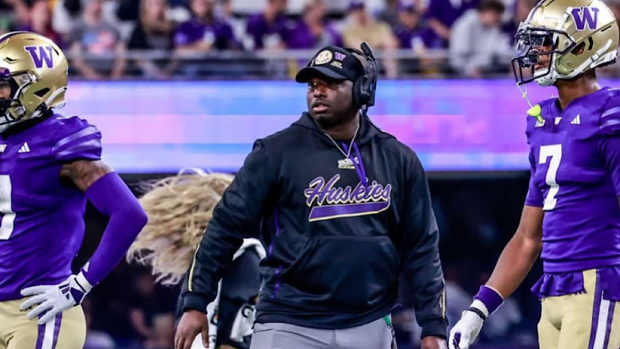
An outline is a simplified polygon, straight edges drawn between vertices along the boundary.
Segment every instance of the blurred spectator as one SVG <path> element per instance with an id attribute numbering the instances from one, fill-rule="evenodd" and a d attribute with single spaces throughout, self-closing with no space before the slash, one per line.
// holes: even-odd
<path id="1" fill-rule="evenodd" d="M 327 9 L 323 0 L 308 0 L 305 5 L 303 11 L 303 18 L 299 20 L 295 27 L 291 32 L 286 44 L 288 49 L 305 49 L 318 48 L 330 45 L 342 46 L 342 40 L 341 36 L 333 27 L 326 23 L 325 18 Z"/>
<path id="2" fill-rule="evenodd" d="M 142 6 L 140 1 L 132 0 L 117 0 L 118 4 L 116 14 L 118 18 L 122 21 L 134 21 L 138 20 L 140 16 L 141 6 Z"/>
<path id="3" fill-rule="evenodd" d="M 139 50 L 147 50 L 151 49 L 160 50 L 168 50 L 172 49 L 172 40 L 173 24 L 167 16 L 167 5 L 166 0 L 139 0 L 140 8 L 139 18 L 130 37 L 127 48 Z"/>
<path id="4" fill-rule="evenodd" d="M 29 13 L 30 9 L 27 2 L 23 0 L 3 0 L 12 8 L 14 15 L 14 20 L 18 26 L 27 26 L 30 21 L 30 15 Z"/>
<path id="5" fill-rule="evenodd" d="M 190 5 L 192 16 L 190 20 L 179 25 L 174 36 L 174 43 L 179 52 L 205 52 L 215 48 L 221 50 L 238 48 L 238 44 L 235 39 L 232 27 L 227 23 L 215 15 L 215 0 L 191 0 Z"/>
<path id="6" fill-rule="evenodd" d="M 81 20 L 73 29 L 71 35 L 72 46 L 71 47 L 72 64 L 86 79 L 103 79 L 105 75 L 109 75 L 110 78 L 117 79 L 121 77 L 124 71 L 126 62 L 124 57 L 125 47 L 117 30 L 110 24 L 103 19 L 103 11 L 102 13 L 103 0 L 82 0 L 82 5 L 83 11 Z"/>
<path id="7" fill-rule="evenodd" d="M 165 326 L 161 322 L 165 323 L 168 316 L 172 318 L 172 323 L 174 323 L 173 311 L 175 306 L 176 298 L 171 289 L 165 289 L 155 284 L 154 277 L 147 272 L 143 272 L 136 278 L 134 294 L 129 312 L 129 316 L 130 322 L 135 331 L 144 339 L 144 343 L 159 344 L 165 339 L 167 332 Z"/>
<path id="8" fill-rule="evenodd" d="M 216 13 L 221 19 L 230 24 L 233 30 L 234 36 L 240 44 L 242 48 L 249 49 L 253 46 L 253 41 L 251 37 L 246 32 L 246 18 L 242 16 L 235 16 L 232 4 L 232 0 L 219 0 L 216 9 Z"/>
<path id="9" fill-rule="evenodd" d="M 85 344 L 84 349 L 115 349 L 115 343 L 112 337 L 107 333 L 102 331 L 96 330 L 92 328 L 93 317 L 95 316 L 95 308 L 90 298 L 86 298 L 82 304 L 82 307 L 84 311 L 86 322 L 87 332 Z"/>
<path id="10" fill-rule="evenodd" d="M 433 32 L 442 42 L 444 47 L 448 47 L 449 42 L 451 35 L 451 28 L 455 21 L 460 17 L 468 10 L 475 8 L 478 4 L 480 0 L 430 0 L 426 15 L 429 25 Z"/>
<path id="11" fill-rule="evenodd" d="M 135 26 L 128 42 L 128 48 L 131 50 L 150 50 L 171 51 L 172 45 L 173 24 L 167 16 L 167 5 L 166 0 L 140 0 L 140 13 L 138 21 Z M 151 60 L 141 59 L 136 62 L 141 69 L 144 76 L 159 79 L 167 78 L 169 74 L 165 72 Z"/>
<path id="12" fill-rule="evenodd" d="M 60 34 L 65 42 L 69 39 L 71 32 L 80 20 L 81 8 L 81 0 L 56 0 L 53 7 L 52 16 L 52 26 L 55 31 Z"/>
<path id="13" fill-rule="evenodd" d="M 175 317 L 170 312 L 165 314 L 157 314 L 153 320 L 153 337 L 144 342 L 144 349 L 173 349 L 174 347 Z"/>
<path id="14" fill-rule="evenodd" d="M 373 48 L 380 49 L 396 48 L 397 44 L 390 28 L 386 23 L 375 20 L 372 16 L 366 9 L 364 2 L 360 1 L 352 1 L 349 7 L 348 22 L 343 31 L 343 36 L 344 44 L 348 47 L 352 47 L 359 48 L 360 44 L 365 41 L 369 43 Z"/>
<path id="15" fill-rule="evenodd" d="M 253 38 L 252 49 L 284 49 L 292 26 L 285 14 L 287 6 L 287 0 L 267 0 L 267 5 L 265 9 L 262 13 L 251 16 L 248 20 L 247 29 L 247 33 Z"/>
<path id="16" fill-rule="evenodd" d="M 505 8 L 502 2 L 495 0 L 483 0 L 478 9 L 469 10 L 456 22 L 452 31 L 450 45 L 450 64 L 457 71 L 470 77 L 480 77 L 484 74 L 505 71 L 513 51 L 510 45 L 508 36 L 500 30 L 501 18 Z"/>
<path id="17" fill-rule="evenodd" d="M 446 313 L 449 324 L 453 325 L 460 319 L 462 311 L 468 308 L 472 300 L 473 296 L 468 293 L 462 286 L 462 280 L 459 279 L 463 272 L 461 265 L 455 264 L 448 264 L 444 269 L 445 280 L 446 284 L 446 290 L 447 306 Z"/>
<path id="18" fill-rule="evenodd" d="M 434 36 L 428 27 L 424 26 L 422 22 L 422 15 L 421 15 L 413 2 L 406 2 L 401 5 L 398 14 L 398 22 L 394 28 L 394 33 L 398 41 L 399 47 L 402 49 L 412 49 L 416 52 L 419 53 L 423 52 L 426 48 L 433 47 Z"/>
<path id="19" fill-rule="evenodd" d="M 30 8 L 29 15 L 30 19 L 29 24 L 19 29 L 21 30 L 30 31 L 38 33 L 47 37 L 52 40 L 57 44 L 62 47 L 61 37 L 52 27 L 52 13 L 49 1 L 47 0 L 34 0 Z"/>
<path id="20" fill-rule="evenodd" d="M 399 12 L 401 4 L 401 0 L 384 0 L 384 7 L 377 15 L 377 19 L 388 24 L 393 28 L 399 23 Z"/>
<path id="21" fill-rule="evenodd" d="M 503 30 L 506 34 L 510 36 L 510 40 L 511 44 L 514 44 L 514 37 L 520 23 L 526 20 L 528 16 L 530 11 L 535 5 L 537 0 L 515 0 L 512 6 L 513 7 L 512 14 L 509 21 L 503 26 Z"/>
<path id="22" fill-rule="evenodd" d="M 367 11 L 364 2 L 360 1 L 352 1 L 349 6 L 348 23 L 343 31 L 343 40 L 345 46 L 359 49 L 362 42 L 368 42 L 374 49 L 383 51 L 384 55 L 383 63 L 386 71 L 386 77 L 393 78 L 397 76 L 396 66 L 396 62 L 393 56 L 393 53 L 397 46 L 397 42 L 390 27 L 386 24 L 375 20 Z"/>

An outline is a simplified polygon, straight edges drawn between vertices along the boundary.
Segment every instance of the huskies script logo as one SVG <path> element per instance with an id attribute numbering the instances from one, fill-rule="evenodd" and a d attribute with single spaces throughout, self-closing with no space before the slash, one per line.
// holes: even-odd
<path id="1" fill-rule="evenodd" d="M 599 9 L 591 7 L 584 7 L 580 8 L 574 8 L 571 13 L 575 22 L 576 27 L 578 31 L 583 31 L 587 25 L 590 31 L 596 29 L 598 20 L 598 15 Z"/>
<path id="2" fill-rule="evenodd" d="M 52 68 L 54 64 L 53 61 L 53 48 L 50 46 L 28 46 L 23 48 L 29 53 L 32 58 L 36 68 L 42 68 L 44 63 L 48 68 Z"/>
<path id="3" fill-rule="evenodd" d="M 392 186 L 389 184 L 384 186 L 374 181 L 367 187 L 360 182 L 354 188 L 347 186 L 343 188 L 335 185 L 340 179 L 340 175 L 335 175 L 327 181 L 322 177 L 318 177 L 312 180 L 304 191 L 307 206 L 312 208 L 309 217 L 310 222 L 314 221 L 332 219 L 336 218 L 357 216 L 380 213 L 390 207 L 391 195 Z"/>

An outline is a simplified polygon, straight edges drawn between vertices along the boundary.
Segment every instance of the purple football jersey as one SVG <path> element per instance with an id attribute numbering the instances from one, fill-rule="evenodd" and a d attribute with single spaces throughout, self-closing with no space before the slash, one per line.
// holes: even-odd
<path id="1" fill-rule="evenodd" d="M 620 265 L 620 209 L 617 202 L 620 191 L 620 90 L 605 88 L 592 94 L 576 99 L 563 110 L 559 108 L 555 98 L 541 103 L 543 123 L 532 117 L 528 117 L 526 132 L 530 149 L 531 179 L 525 205 L 544 207 L 542 259 L 545 273 L 566 272 Z"/>
<path id="2" fill-rule="evenodd" d="M 101 155 L 101 134 L 96 128 L 78 117 L 64 118 L 58 115 L 54 115 L 36 124 L 16 133 L 0 136 L 0 301 L 21 298 L 20 292 L 22 288 L 35 285 L 60 283 L 72 274 L 71 264 L 81 245 L 84 233 L 84 222 L 83 217 L 86 201 L 85 195 L 72 184 L 61 180 L 59 173 L 63 164 L 77 159 L 98 160 Z"/>

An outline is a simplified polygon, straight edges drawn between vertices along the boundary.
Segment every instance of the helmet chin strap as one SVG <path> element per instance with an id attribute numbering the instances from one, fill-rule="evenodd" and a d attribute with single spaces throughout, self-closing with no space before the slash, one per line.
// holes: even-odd
<path id="1" fill-rule="evenodd" d="M 523 87 L 519 84 L 517 82 L 517 86 L 520 91 L 522 96 L 526 101 L 530 108 L 527 113 L 531 116 L 535 117 L 539 123 L 543 123 L 544 121 L 543 117 L 542 116 L 542 111 L 540 105 L 533 105 L 530 100 L 527 93 L 527 86 Z"/>

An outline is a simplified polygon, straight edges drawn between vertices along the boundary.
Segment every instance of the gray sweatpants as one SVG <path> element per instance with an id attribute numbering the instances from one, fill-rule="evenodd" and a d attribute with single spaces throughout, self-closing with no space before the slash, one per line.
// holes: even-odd
<path id="1" fill-rule="evenodd" d="M 256 323 L 254 327 L 254 333 L 252 337 L 251 349 L 365 349 L 390 349 L 393 341 L 393 333 L 392 329 L 383 318 L 361 326 L 345 329 L 332 330 L 316 329 L 281 323 L 266 323 L 264 324 Z"/>

